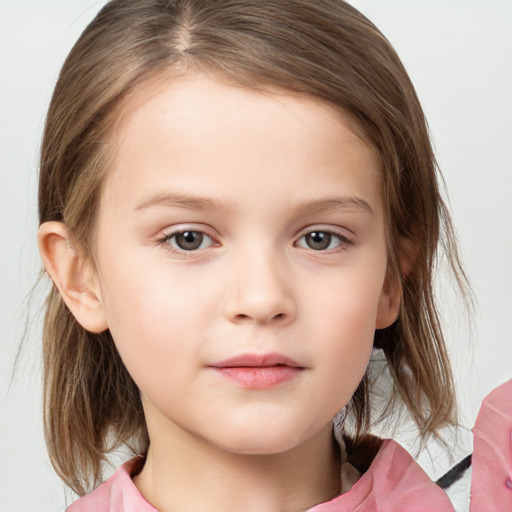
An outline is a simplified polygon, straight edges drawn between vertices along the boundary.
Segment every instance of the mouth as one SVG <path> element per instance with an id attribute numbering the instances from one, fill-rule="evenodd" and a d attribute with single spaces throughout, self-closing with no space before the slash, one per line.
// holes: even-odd
<path id="1" fill-rule="evenodd" d="M 270 354 L 245 354 L 214 363 L 208 366 L 222 377 L 234 383 L 240 387 L 248 389 L 267 389 L 277 387 L 295 379 L 306 369 L 295 361 L 283 355 L 274 353 Z"/>

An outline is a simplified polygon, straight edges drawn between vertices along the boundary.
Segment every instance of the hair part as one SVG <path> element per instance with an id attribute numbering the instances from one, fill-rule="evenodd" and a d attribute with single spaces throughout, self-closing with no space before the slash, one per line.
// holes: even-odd
<path id="1" fill-rule="evenodd" d="M 113 135 L 126 102 L 143 93 L 148 83 L 193 69 L 223 77 L 231 83 L 252 89 L 277 88 L 327 102 L 351 116 L 378 157 L 385 208 L 390 275 L 401 284 L 402 298 L 400 316 L 392 326 L 376 333 L 375 343 L 385 354 L 395 386 L 389 403 L 403 400 L 424 438 L 456 422 L 453 381 L 434 297 L 433 277 L 439 240 L 448 255 L 448 261 L 463 293 L 467 282 L 459 261 L 451 220 L 440 194 L 437 168 L 424 115 L 410 79 L 391 45 L 371 22 L 342 0 L 283 0 L 276 2 L 265 0 L 114 0 L 105 5 L 78 40 L 64 64 L 51 101 L 42 145 L 39 192 L 39 222 L 64 221 L 84 262 L 94 265 L 94 237 L 102 187 L 112 156 Z M 54 287 L 48 296 L 44 330 L 44 409 L 46 438 L 52 463 L 65 482 L 80 495 L 101 481 L 101 464 L 110 450 L 130 441 L 137 452 L 144 454 L 149 442 L 138 390 L 123 364 L 108 331 L 98 335 L 85 331 L 75 320 Z M 371 430 L 371 383 L 365 376 L 348 407 L 356 423 L 354 446 Z M 410 272 L 403 276 L 401 261 L 409 258 Z"/>

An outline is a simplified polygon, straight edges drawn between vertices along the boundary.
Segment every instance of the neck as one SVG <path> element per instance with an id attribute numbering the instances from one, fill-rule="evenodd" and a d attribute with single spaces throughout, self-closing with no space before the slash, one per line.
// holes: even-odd
<path id="1" fill-rule="evenodd" d="M 308 509 L 314 505 L 333 498 L 340 491 L 340 468 L 339 453 L 332 438 L 331 428 L 329 424 L 319 433 L 301 445 L 287 452 L 267 455 L 247 455 L 228 452 L 188 433 L 181 431 L 182 435 L 164 439 L 159 436 L 151 436 L 151 444 L 144 468 L 134 479 L 135 484 L 146 499 L 161 512 L 170 512 L 179 510 L 196 511 L 223 511 L 294 512 Z"/>

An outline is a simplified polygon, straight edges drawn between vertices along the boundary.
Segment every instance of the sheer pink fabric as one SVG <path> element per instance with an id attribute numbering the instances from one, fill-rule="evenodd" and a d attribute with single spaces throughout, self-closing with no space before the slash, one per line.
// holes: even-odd
<path id="1" fill-rule="evenodd" d="M 392 440 L 386 440 L 367 472 L 362 475 L 349 491 L 328 502 L 314 506 L 309 512 L 450 512 L 454 510 L 444 491 L 434 484 L 421 468 L 403 448 Z M 120 467 L 112 477 L 91 493 L 83 497 L 68 508 L 68 512 L 159 512 L 146 501 L 135 486 L 130 475 L 136 466 L 136 460 L 131 460 Z"/>
<path id="2" fill-rule="evenodd" d="M 512 379 L 496 389 L 486 397 L 481 408 L 473 430 L 474 440 L 472 463 L 471 504 L 470 508 L 471 512 L 512 512 Z"/>

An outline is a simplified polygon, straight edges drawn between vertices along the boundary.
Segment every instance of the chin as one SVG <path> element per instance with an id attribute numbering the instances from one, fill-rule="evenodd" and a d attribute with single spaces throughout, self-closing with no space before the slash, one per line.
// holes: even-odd
<path id="1" fill-rule="evenodd" d="M 228 451 L 231 453 L 241 455 L 275 455 L 287 452 L 296 447 L 296 443 L 290 443 L 289 439 L 286 441 L 265 439 L 257 440 L 253 439 L 245 442 L 240 442 L 236 444 L 230 443 L 226 446 L 223 446 L 224 450 Z"/>
<path id="2" fill-rule="evenodd" d="M 221 448 L 228 452 L 243 455 L 272 455 L 286 452 L 295 448 L 307 440 L 310 436 L 303 433 L 294 425 L 293 427 L 283 425 L 279 426 L 273 421 L 263 426 L 254 424 L 244 427 L 233 428 L 230 433 L 228 429 L 224 430 L 230 435 L 222 435 L 223 439 L 219 439 L 216 444 Z"/>

